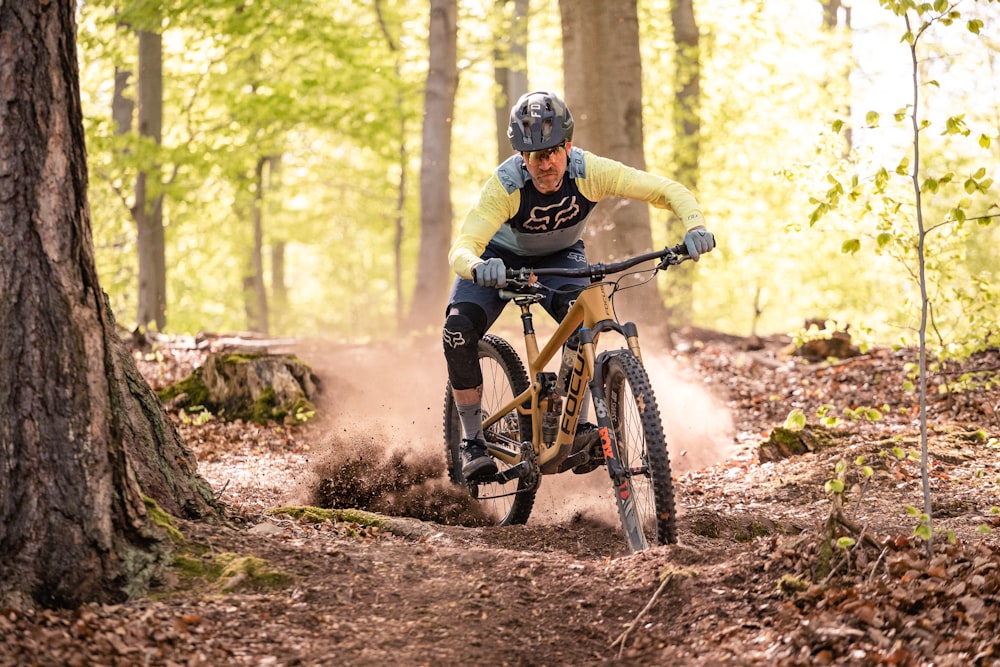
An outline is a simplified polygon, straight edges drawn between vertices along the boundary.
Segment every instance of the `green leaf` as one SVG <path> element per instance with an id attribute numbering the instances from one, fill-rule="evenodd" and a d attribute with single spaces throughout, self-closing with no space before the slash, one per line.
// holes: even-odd
<path id="1" fill-rule="evenodd" d="M 914 531 L 916 535 L 928 541 L 931 537 L 931 532 L 930 527 L 925 524 L 920 524 Z"/>
<path id="2" fill-rule="evenodd" d="M 973 19 L 968 21 L 967 25 L 967 29 L 971 32 L 975 34 L 980 34 L 980 30 L 984 25 L 983 21 L 977 19 Z"/>
<path id="3" fill-rule="evenodd" d="M 874 474 L 874 469 L 870 466 L 862 466 L 861 469 L 862 474 L 867 478 L 871 478 Z"/>
<path id="4" fill-rule="evenodd" d="M 979 145 L 983 148 L 989 149 L 991 144 L 991 138 L 985 134 L 981 134 L 979 141 Z"/>
<path id="5" fill-rule="evenodd" d="M 956 116 L 950 117 L 946 120 L 946 130 L 941 134 L 948 135 L 959 134 L 963 136 L 967 136 L 971 133 L 964 120 L 964 113 Z"/>
<path id="6" fill-rule="evenodd" d="M 875 408 L 870 408 L 865 411 L 865 416 L 869 421 L 873 422 L 881 420 L 883 416 L 879 410 Z"/>
<path id="7" fill-rule="evenodd" d="M 873 111 L 869 111 L 866 115 L 866 123 L 868 126 L 873 128 L 878 127 L 880 116 L 878 112 Z"/>
<path id="8" fill-rule="evenodd" d="M 906 512 L 911 516 L 919 516 L 920 512 L 918 509 L 912 506 L 907 505 L 905 508 Z"/>
<path id="9" fill-rule="evenodd" d="M 841 480 L 837 479 L 832 479 L 827 481 L 824 488 L 827 493 L 837 494 L 841 494 L 844 489 L 844 484 Z"/>
<path id="10" fill-rule="evenodd" d="M 856 540 L 848 536 L 843 536 L 837 539 L 837 547 L 844 549 L 848 549 L 856 544 Z"/>
<path id="11" fill-rule="evenodd" d="M 910 162 L 909 157 L 904 156 L 900 161 L 895 170 L 897 174 L 902 175 L 908 175 L 908 170 Z"/>
<path id="12" fill-rule="evenodd" d="M 832 123 L 832 130 L 836 133 L 840 132 L 844 126 L 844 121 L 838 119 Z"/>
<path id="13" fill-rule="evenodd" d="M 806 417 L 801 409 L 793 409 L 788 415 L 784 423 L 784 428 L 791 431 L 800 431 L 806 426 Z"/>
<path id="14" fill-rule="evenodd" d="M 889 175 L 887 171 L 884 167 L 880 167 L 875 175 L 875 181 L 876 187 L 878 191 L 883 191 L 889 180 Z"/>
<path id="15" fill-rule="evenodd" d="M 842 245 L 841 252 L 844 254 L 855 254 L 861 249 L 861 244 L 859 239 L 852 239 L 845 241 Z"/>
<path id="16" fill-rule="evenodd" d="M 983 177 L 987 174 L 985 167 L 981 167 L 973 174 L 972 178 L 979 180 L 983 179 Z"/>
<path id="17" fill-rule="evenodd" d="M 838 474 L 844 473 L 847 469 L 847 465 L 845 461 L 839 460 L 835 466 L 835 472 Z"/>
<path id="18" fill-rule="evenodd" d="M 891 233 L 887 232 L 881 232 L 877 237 L 877 245 L 880 249 L 885 247 L 891 242 L 893 237 Z"/>

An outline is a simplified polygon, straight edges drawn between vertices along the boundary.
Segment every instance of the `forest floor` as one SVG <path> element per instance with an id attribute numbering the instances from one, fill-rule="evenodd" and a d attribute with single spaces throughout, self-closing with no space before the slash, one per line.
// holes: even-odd
<path id="1" fill-rule="evenodd" d="M 917 394 L 906 389 L 907 365 L 917 361 L 913 350 L 878 349 L 840 362 L 811 362 L 784 354 L 785 339 L 749 346 L 747 340 L 695 332 L 677 338 L 671 351 L 644 350 L 670 444 L 679 514 L 679 543 L 628 555 L 619 529 L 606 471 L 545 477 L 527 526 L 481 527 L 459 491 L 445 481 L 440 430 L 444 380 L 438 341 L 350 347 L 296 340 L 293 351 L 313 365 L 325 388 L 318 416 L 303 426 L 264 426 L 174 415 L 178 428 L 229 513 L 224 525 L 177 521 L 191 559 L 216 572 L 235 557 L 260 557 L 241 574 L 209 581 L 190 567 L 170 577 L 150 597 L 71 610 L 0 611 L 0 665 L 589 665 L 604 664 L 713 665 L 990 665 L 1000 657 L 1000 563 L 997 509 L 1000 505 L 1000 353 L 994 350 L 930 375 L 928 476 L 934 529 L 933 553 L 915 533 L 923 503 Z M 816 451 L 762 461 L 760 446 L 795 408 L 828 437 Z M 135 358 L 154 389 L 185 376 L 203 360 L 205 351 L 173 344 Z M 354 506 L 387 517 L 380 527 L 347 520 L 314 521 L 272 508 L 322 504 L 331 487 Z M 959 394 L 938 389 L 975 370 L 981 385 Z M 837 498 L 825 489 L 842 461 L 845 492 Z"/>

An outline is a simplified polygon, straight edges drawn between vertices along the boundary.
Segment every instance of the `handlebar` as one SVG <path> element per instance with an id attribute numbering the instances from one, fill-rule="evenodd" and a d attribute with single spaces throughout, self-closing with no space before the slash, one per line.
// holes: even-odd
<path id="1" fill-rule="evenodd" d="M 603 263 L 590 264 L 584 268 L 537 268 L 507 269 L 506 273 L 508 280 L 514 283 L 527 284 L 531 282 L 531 276 L 539 276 L 543 275 L 567 277 L 588 277 L 593 282 L 601 280 L 606 276 L 622 272 L 644 262 L 652 260 L 661 260 L 656 269 L 679 264 L 690 259 L 684 242 L 672 247 L 667 247 L 661 250 L 630 257 L 620 261 L 607 264 Z"/>

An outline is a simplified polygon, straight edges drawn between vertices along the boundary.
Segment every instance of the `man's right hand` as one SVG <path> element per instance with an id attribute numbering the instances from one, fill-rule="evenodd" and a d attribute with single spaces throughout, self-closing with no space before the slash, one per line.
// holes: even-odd
<path id="1" fill-rule="evenodd" d="M 506 271 L 506 267 L 502 259 L 498 258 L 491 258 L 472 268 L 473 281 L 477 284 L 486 287 L 505 287 L 507 284 Z"/>

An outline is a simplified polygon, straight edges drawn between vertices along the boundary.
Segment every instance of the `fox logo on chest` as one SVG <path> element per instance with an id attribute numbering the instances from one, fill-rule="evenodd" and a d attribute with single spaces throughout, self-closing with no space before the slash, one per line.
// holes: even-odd
<path id="1" fill-rule="evenodd" d="M 573 224 L 579 220 L 581 210 L 574 196 L 567 196 L 557 203 L 546 206 L 537 206 L 531 209 L 529 217 L 523 223 L 523 229 L 530 232 L 543 232 L 552 231 Z"/>

